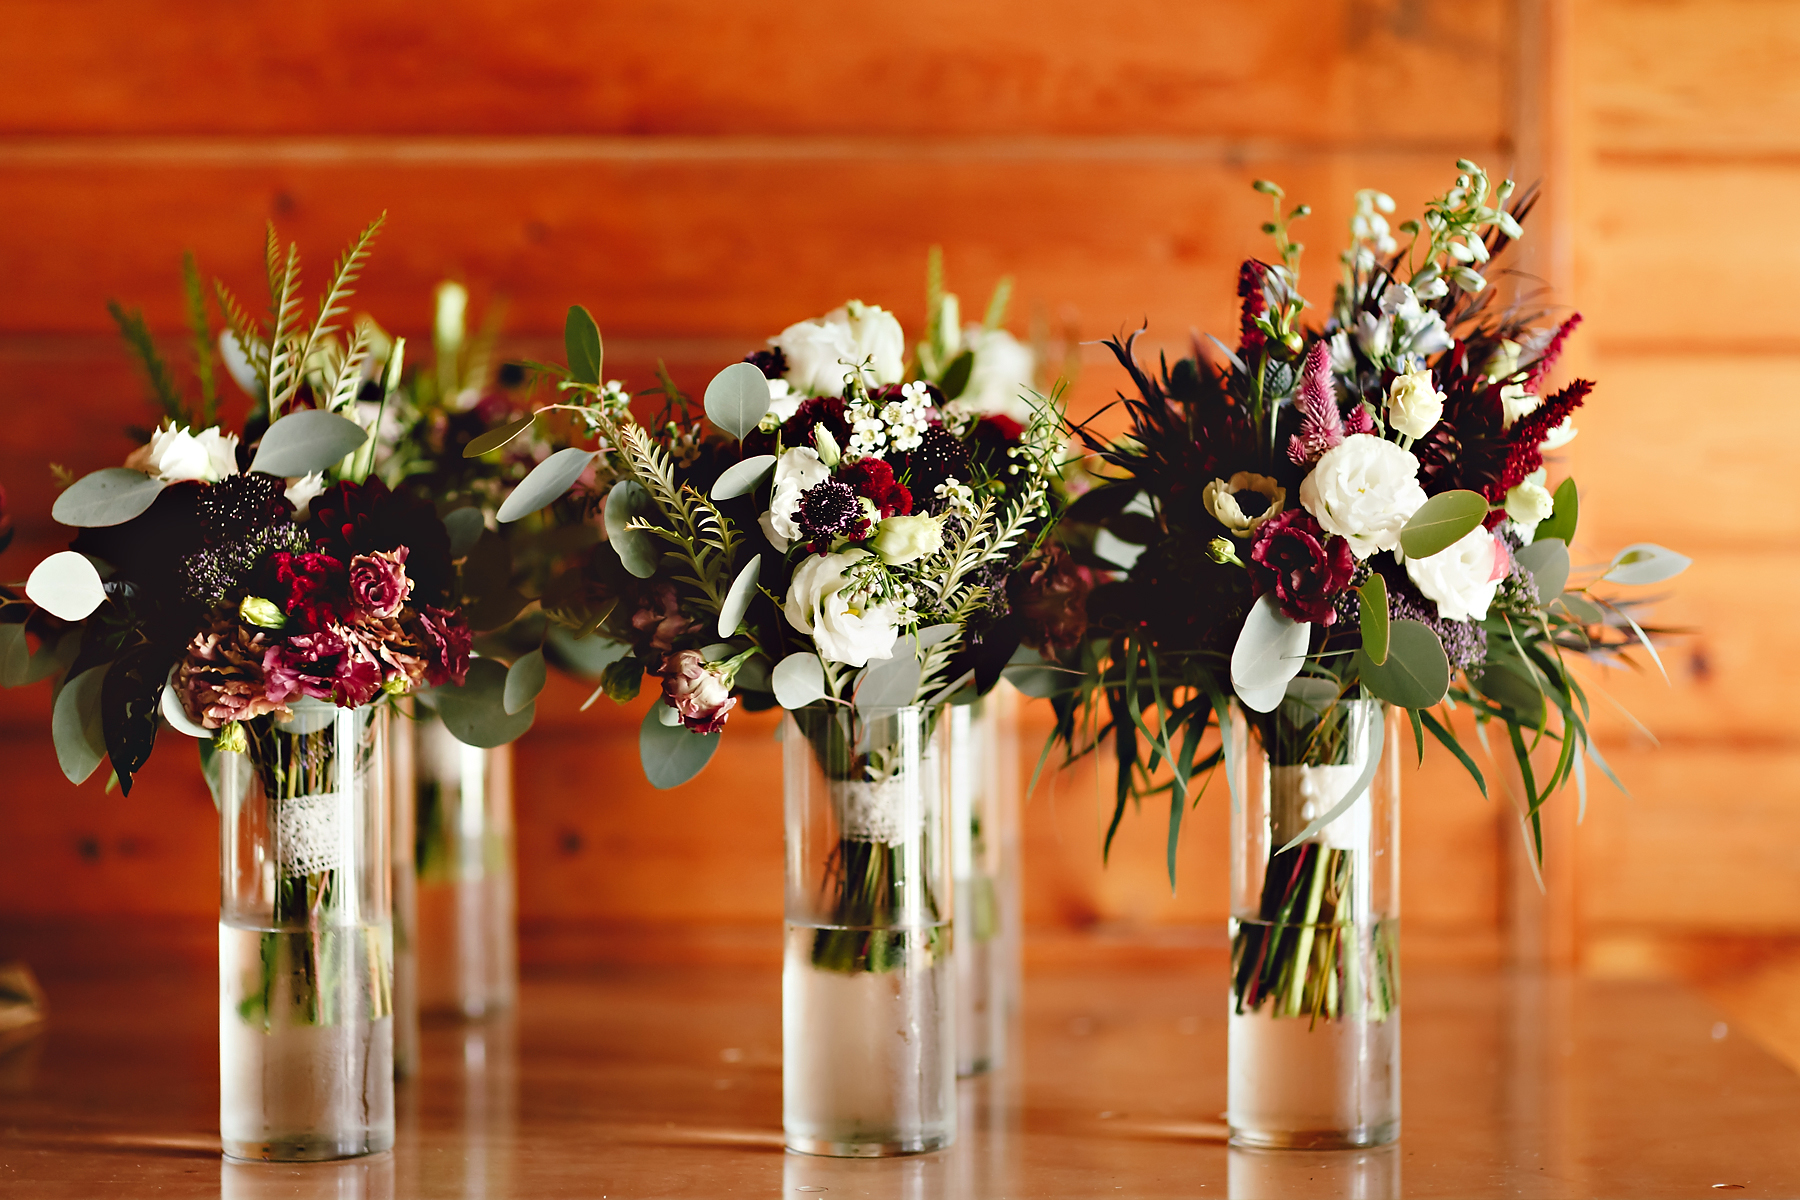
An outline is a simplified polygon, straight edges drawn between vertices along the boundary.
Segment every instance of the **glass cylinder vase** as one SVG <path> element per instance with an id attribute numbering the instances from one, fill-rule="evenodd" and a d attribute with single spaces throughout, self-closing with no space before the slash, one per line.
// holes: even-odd
<path id="1" fill-rule="evenodd" d="M 342 1158 L 382 1151 L 394 1145 L 391 910 L 385 708 L 340 709 L 317 701 L 299 701 L 289 721 L 266 717 L 245 723 L 246 752 L 220 754 L 218 791 L 221 826 L 220 1009 L 221 1133 L 224 1151 L 233 1158 L 290 1161 Z"/>
<path id="2" fill-rule="evenodd" d="M 1003 1065 L 1010 1018 L 1017 1001 L 1019 905 L 1016 850 L 1018 810 L 1016 755 L 1008 698 L 998 692 L 969 704 L 951 706 L 946 715 L 950 776 L 952 861 L 957 902 L 956 937 L 958 1075 L 965 1077 L 998 1069 Z"/>
<path id="3" fill-rule="evenodd" d="M 477 748 L 458 741 L 432 710 L 421 706 L 412 725 L 415 833 L 412 858 L 416 875 L 415 972 L 421 1011 L 476 1019 L 511 1007 L 517 992 L 516 910 L 511 747 Z"/>
<path id="4" fill-rule="evenodd" d="M 1233 757 L 1242 770 L 1232 822 L 1232 943 L 1227 1117 L 1233 1144 L 1250 1147 L 1324 1149 L 1380 1145 L 1399 1137 L 1400 1119 L 1398 727 L 1381 701 L 1337 697 L 1335 686 L 1298 679 L 1272 714 L 1233 712 Z"/>
<path id="5" fill-rule="evenodd" d="M 788 715 L 783 727 L 786 828 L 786 945 L 783 978 L 784 1129 L 788 1148 L 805 1153 L 872 1158 L 934 1150 L 954 1141 L 956 1121 L 955 977 L 951 951 L 952 893 L 942 708 L 861 709 L 840 705 L 799 710 Z"/>

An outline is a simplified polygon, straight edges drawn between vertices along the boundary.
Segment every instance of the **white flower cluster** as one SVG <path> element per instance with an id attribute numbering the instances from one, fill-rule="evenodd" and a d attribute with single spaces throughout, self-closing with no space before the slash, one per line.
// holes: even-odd
<path id="1" fill-rule="evenodd" d="M 889 451 L 907 452 L 918 448 L 935 413 L 930 398 L 928 385 L 920 380 L 904 385 L 898 398 L 878 404 L 865 395 L 849 405 L 845 414 L 852 431 L 847 451 L 851 456 L 884 458 Z"/>
<path id="2" fill-rule="evenodd" d="M 1356 339 L 1365 356 L 1376 365 L 1411 365 L 1430 355 L 1448 349 L 1453 342 L 1439 313 L 1425 308 L 1421 302 L 1441 296 L 1442 281 L 1438 280 L 1418 293 L 1405 284 L 1393 283 L 1385 290 L 1379 303 L 1381 316 L 1364 312 L 1357 317 Z"/>
<path id="3" fill-rule="evenodd" d="M 934 489 L 934 498 L 945 501 L 945 514 L 966 518 L 972 518 L 979 512 L 973 488 L 961 482 L 954 477 L 949 477 Z"/>
<path id="4" fill-rule="evenodd" d="M 901 382 L 904 371 L 905 339 L 897 318 L 879 307 L 854 300 L 820 318 L 796 323 L 768 342 L 771 348 L 780 350 L 788 367 L 783 381 L 788 387 L 777 397 L 772 387 L 772 401 L 785 401 L 791 392 L 800 396 L 842 396 L 847 378 L 860 369 L 867 384 L 878 386 Z"/>

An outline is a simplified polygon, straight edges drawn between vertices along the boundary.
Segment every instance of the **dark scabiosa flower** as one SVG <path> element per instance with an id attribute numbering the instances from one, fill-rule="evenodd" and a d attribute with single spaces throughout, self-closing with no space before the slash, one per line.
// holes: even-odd
<path id="1" fill-rule="evenodd" d="M 942 426 L 932 426 L 923 433 L 921 445 L 904 456 L 904 462 L 897 465 L 904 471 L 912 494 L 928 507 L 939 503 L 936 494 L 937 487 L 951 479 L 967 485 L 971 476 L 971 465 L 968 451 L 961 442 Z"/>
<path id="2" fill-rule="evenodd" d="M 844 463 L 838 470 L 835 478 L 874 505 L 882 518 L 898 515 L 909 515 L 913 510 L 913 492 L 898 481 L 894 467 L 885 460 L 865 457 Z"/>
<path id="3" fill-rule="evenodd" d="M 1287 510 L 1263 525 L 1254 540 L 1247 565 L 1254 595 L 1274 592 L 1282 611 L 1292 619 L 1330 625 L 1338 619 L 1332 600 L 1349 585 L 1357 566 L 1347 540 L 1327 537 L 1315 519 L 1302 508 Z"/>
<path id="4" fill-rule="evenodd" d="M 825 552 L 835 537 L 859 538 L 866 535 L 868 522 L 857 489 L 837 479 L 829 479 L 817 484 L 801 495 L 795 515 L 795 522 L 815 552 Z"/>
<path id="5" fill-rule="evenodd" d="M 744 361 L 756 366 L 764 374 L 765 378 L 772 380 L 783 378 L 787 372 L 788 366 L 784 353 L 778 346 L 744 356 Z"/>
<path id="6" fill-rule="evenodd" d="M 227 477 L 205 488 L 198 498 L 197 506 L 206 540 L 212 544 L 234 541 L 271 526 L 290 523 L 295 509 L 285 495 L 285 480 L 259 471 Z"/>

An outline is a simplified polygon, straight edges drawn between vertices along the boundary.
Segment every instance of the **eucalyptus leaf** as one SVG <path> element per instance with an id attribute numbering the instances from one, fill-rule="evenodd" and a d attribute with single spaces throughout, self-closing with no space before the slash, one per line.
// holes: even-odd
<path id="1" fill-rule="evenodd" d="M 571 377 L 578 382 L 596 386 L 600 384 L 603 364 L 603 343 L 597 323 L 584 307 L 577 305 L 569 308 L 565 323 L 565 350 Z"/>
<path id="2" fill-rule="evenodd" d="M 721 606 L 718 619 L 718 633 L 721 638 L 730 638 L 735 634 L 744 617 L 749 605 L 756 593 L 761 558 L 760 553 L 743 567 L 734 579 Z"/>
<path id="3" fill-rule="evenodd" d="M 604 508 L 604 520 L 609 542 L 629 573 L 638 578 L 650 578 L 655 572 L 661 557 L 653 535 L 626 527 L 632 519 L 653 509 L 654 503 L 647 490 L 640 484 L 631 480 L 620 480 L 610 489 Z"/>
<path id="4" fill-rule="evenodd" d="M 1642 585 L 1658 583 L 1681 573 L 1692 563 L 1690 558 L 1654 543 L 1639 543 L 1626 547 L 1617 554 L 1602 578 L 1608 581 L 1630 585 Z"/>
<path id="5" fill-rule="evenodd" d="M 104 586 L 93 562 L 75 551 L 62 551 L 48 557 L 32 571 L 25 586 L 26 595 L 31 601 L 60 619 L 72 622 L 81 621 L 94 612 L 106 598 Z"/>
<path id="6" fill-rule="evenodd" d="M 1565 478 L 1557 487 L 1553 496 L 1553 511 L 1550 517 L 1539 523 L 1534 532 L 1534 540 L 1553 538 L 1561 539 L 1565 544 L 1572 545 L 1578 522 L 1579 512 L 1578 494 L 1573 478 Z"/>
<path id="7" fill-rule="evenodd" d="M 659 701 L 648 711 L 640 728 L 640 758 L 646 778 L 656 789 L 669 789 L 688 782 L 706 766 L 719 746 L 722 734 L 698 734 L 680 725 L 668 726 L 662 723 L 658 711 L 669 707 Z"/>
<path id="8" fill-rule="evenodd" d="M 680 711 L 659 700 L 653 704 L 653 710 L 660 724 L 670 727 L 679 727 L 683 725 Z"/>
<path id="9" fill-rule="evenodd" d="M 504 711 L 510 716 L 518 714 L 534 702 L 545 686 L 547 675 L 545 657 L 540 648 L 519 656 L 508 670 L 502 698 Z"/>
<path id="10" fill-rule="evenodd" d="M 1546 606 L 1564 591 L 1570 572 L 1570 557 L 1567 544 L 1557 538 L 1539 539 L 1515 553 L 1518 563 L 1530 572 L 1540 606 Z"/>
<path id="11" fill-rule="evenodd" d="M 508 713 L 505 707 L 505 694 L 509 670 L 494 659 L 478 658 L 471 661 L 465 683 L 460 687 L 445 685 L 434 690 L 433 697 L 440 717 L 451 734 L 464 744 L 480 748 L 491 748 L 513 741 L 529 729 L 535 718 L 535 703 L 528 704 L 518 713 Z"/>
<path id="12" fill-rule="evenodd" d="M 108 668 L 104 665 L 89 669 L 65 685 L 58 694 L 53 708 L 52 727 L 53 740 L 60 767 L 70 782 L 79 785 L 89 778 L 105 756 L 102 710 L 102 683 Z"/>
<path id="13" fill-rule="evenodd" d="M 1287 711 L 1293 714 L 1293 721 L 1296 725 L 1309 724 L 1317 721 L 1340 699 L 1339 685 L 1332 680 L 1300 675 L 1285 685 L 1283 702 L 1287 707 Z"/>
<path id="14" fill-rule="evenodd" d="M 444 516 L 443 523 L 449 536 L 451 559 L 464 558 L 475 546 L 485 528 L 485 520 L 480 509 L 469 506 L 454 510 Z"/>
<path id="15" fill-rule="evenodd" d="M 27 682 L 31 666 L 31 656 L 29 644 L 22 624 L 0 624 L 0 686 L 9 688 L 21 686 Z"/>
<path id="16" fill-rule="evenodd" d="M 922 672 L 918 639 L 909 634 L 895 642 L 890 659 L 872 661 L 862 674 L 854 693 L 856 705 L 865 708 L 895 708 L 909 706 L 917 701 Z"/>
<path id="17" fill-rule="evenodd" d="M 771 672 L 771 684 L 778 703 L 785 709 L 802 708 L 823 698 L 826 694 L 823 666 L 816 654 L 809 652 L 796 652 L 785 657 Z"/>
<path id="18" fill-rule="evenodd" d="M 1489 508 L 1487 499 L 1476 491 L 1453 490 L 1431 497 L 1415 512 L 1401 532 L 1401 547 L 1407 558 L 1426 558 L 1447 549 L 1483 523 Z"/>
<path id="19" fill-rule="evenodd" d="M 535 420 L 534 413 L 489 430 L 471 440 L 463 450 L 463 459 L 474 459 L 502 447 L 530 428 Z"/>
<path id="20" fill-rule="evenodd" d="M 1026 696 L 1041 699 L 1050 698 L 1059 692 L 1068 690 L 1075 676 L 1063 672 L 1058 665 L 1047 660 L 1035 649 L 1021 645 L 1014 652 L 1001 674 L 1013 687 Z"/>
<path id="21" fill-rule="evenodd" d="M 710 496 L 715 502 L 730 499 L 750 493 L 774 467 L 776 460 L 774 455 L 765 454 L 748 457 L 725 470 L 711 489 Z"/>
<path id="22" fill-rule="evenodd" d="M 1605 614 L 1599 607 L 1578 592 L 1565 591 L 1559 598 L 1560 602 L 1573 618 L 1585 625 L 1596 625 L 1604 622 Z"/>
<path id="23" fill-rule="evenodd" d="M 1281 611 L 1273 592 L 1263 594 L 1252 606 L 1233 649 L 1230 668 L 1232 682 L 1241 694 L 1246 689 L 1262 691 L 1278 684 L 1284 687 L 1301 669 L 1309 644 L 1311 623 L 1294 621 Z"/>
<path id="24" fill-rule="evenodd" d="M 597 456 L 594 452 L 570 447 L 556 452 L 537 465 L 503 502 L 497 514 L 499 523 L 511 523 L 547 506 L 566 493 Z"/>
<path id="25" fill-rule="evenodd" d="M 1244 705 L 1254 711 L 1261 713 L 1273 712 L 1285 700 L 1287 684 L 1277 681 L 1264 687 L 1247 687 L 1240 685 L 1235 686 L 1234 690 Z"/>
<path id="26" fill-rule="evenodd" d="M 1384 577 L 1378 572 L 1371 571 L 1369 578 L 1359 590 L 1360 602 L 1360 628 L 1363 652 L 1369 661 L 1378 666 L 1385 662 L 1388 654 L 1389 630 L 1389 605 Z"/>
<path id="27" fill-rule="evenodd" d="M 1401 707 L 1427 708 L 1440 702 L 1448 690 L 1451 675 L 1448 660 L 1438 635 L 1427 626 L 1417 621 L 1403 619 L 1389 622 L 1389 651 L 1386 661 L 1379 665 L 1372 663 L 1361 650 L 1356 653 L 1354 665 L 1361 683 L 1379 698 Z"/>
<path id="28" fill-rule="evenodd" d="M 321 410 L 303 410 L 290 413 L 276 420 L 263 435 L 250 470 L 283 477 L 301 476 L 329 469 L 366 444 L 369 435 L 360 425 L 338 414 Z"/>
<path id="29" fill-rule="evenodd" d="M 133 519 L 145 512 L 168 485 L 163 481 L 128 468 L 106 468 L 88 474 L 60 493 L 52 507 L 52 518 L 65 525 L 80 528 L 118 525 Z"/>
<path id="30" fill-rule="evenodd" d="M 966 349 L 953 358 L 946 367 L 939 382 L 939 388 L 947 401 L 955 401 L 967 390 L 974 364 L 974 352 Z"/>
<path id="31" fill-rule="evenodd" d="M 1541 727 L 1545 713 L 1545 697 L 1538 687 L 1530 667 L 1518 659 L 1491 659 L 1484 666 L 1475 682 L 1482 695 L 1518 713 L 1532 728 Z"/>
<path id="32" fill-rule="evenodd" d="M 917 643 L 922 649 L 935 646 L 956 635 L 959 627 L 954 622 L 944 622 L 925 627 L 917 632 Z"/>
<path id="33" fill-rule="evenodd" d="M 548 636 L 548 641 L 562 665 L 587 678 L 596 679 L 606 667 L 629 654 L 632 648 L 629 643 L 617 641 L 596 632 L 579 638 L 563 626 L 552 626 Z"/>
<path id="34" fill-rule="evenodd" d="M 757 428 L 771 403 L 768 381 L 759 368 L 747 362 L 737 362 L 720 371 L 707 386 L 704 397 L 705 410 L 708 417 L 719 428 L 740 441 Z"/>

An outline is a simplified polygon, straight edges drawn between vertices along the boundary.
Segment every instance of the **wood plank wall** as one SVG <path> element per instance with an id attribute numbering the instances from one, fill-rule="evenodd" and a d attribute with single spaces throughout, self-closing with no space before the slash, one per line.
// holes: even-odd
<path id="1" fill-rule="evenodd" d="M 426 14 L 397 0 L 250 2 L 223 12 L 198 0 L 14 0 L 0 60 L 0 471 L 22 532 L 6 568 L 14 577 L 54 545 L 48 459 L 82 471 L 118 462 L 146 409 L 103 311 L 109 296 L 143 305 L 157 330 L 174 335 L 179 251 L 253 294 L 265 218 L 308 250 L 315 275 L 373 212 L 391 215 L 361 299 L 390 328 L 424 334 L 432 284 L 454 274 L 484 303 L 505 296 L 515 349 L 550 345 L 568 303 L 587 303 L 608 335 L 609 371 L 642 385 L 659 356 L 688 387 L 786 324 L 859 295 L 919 328 L 925 248 L 944 245 L 953 286 L 977 303 L 1003 272 L 1017 278 L 1016 329 L 1035 318 L 1089 341 L 1148 320 L 1152 345 L 1183 346 L 1190 328 L 1229 328 L 1235 263 L 1263 248 L 1252 178 L 1272 177 L 1315 206 L 1306 290 L 1325 301 L 1353 189 L 1378 185 L 1414 212 L 1464 154 L 1509 170 L 1521 97 L 1520 5 L 1496 0 L 1235 0 L 837 5 L 811 0 L 658 4 L 445 0 Z M 1713 4 L 1577 1 L 1570 26 L 1579 58 L 1580 173 L 1551 185 L 1579 191 L 1580 292 L 1603 385 L 1576 444 L 1591 550 L 1651 537 L 1703 556 L 1662 617 L 1705 627 L 1670 653 L 1673 688 L 1622 679 L 1615 692 L 1665 738 L 1653 757 L 1621 720 L 1606 723 L 1606 747 L 1638 798 L 1599 794 L 1577 838 L 1581 930 L 1800 930 L 1800 876 L 1773 830 L 1793 824 L 1794 741 L 1759 671 L 1777 649 L 1800 512 L 1779 502 L 1750 511 L 1739 451 L 1779 466 L 1800 359 L 1786 321 L 1796 243 L 1776 219 L 1741 221 L 1739 238 L 1704 237 L 1741 204 L 1776 212 L 1792 181 L 1795 98 L 1732 66 L 1731 38 L 1765 62 L 1792 62 L 1792 8 L 1744 2 L 1741 25 L 1709 18 Z M 719 760 L 694 785 L 657 794 L 637 778 L 634 710 L 575 711 L 582 691 L 557 684 L 518 754 L 521 902 L 528 955 L 544 962 L 680 953 L 757 953 L 779 914 L 780 814 L 768 720 L 739 716 Z M 40 690 L 0 695 L 0 921 L 16 940 L 128 911 L 201 931 L 215 909 L 213 812 L 184 745 L 172 737 L 129 800 L 66 786 L 53 765 Z M 1225 798 L 1211 794 L 1188 822 L 1177 894 L 1162 877 L 1162 813 L 1130 820 L 1110 866 L 1099 863 L 1101 805 L 1093 773 L 1077 769 L 1046 782 L 1027 809 L 1027 915 L 1046 953 L 1098 928 L 1126 947 L 1215 943 L 1225 907 Z M 1407 779 L 1405 882 L 1409 953 L 1491 958 L 1500 942 L 1505 825 L 1454 769 L 1435 757 Z M 1095 410 L 1122 380 L 1090 344 L 1074 394 L 1078 411 Z M 1041 716 L 1028 716 L 1024 753 L 1034 761 Z M 54 952 L 76 961 L 92 947 L 66 938 Z"/>

